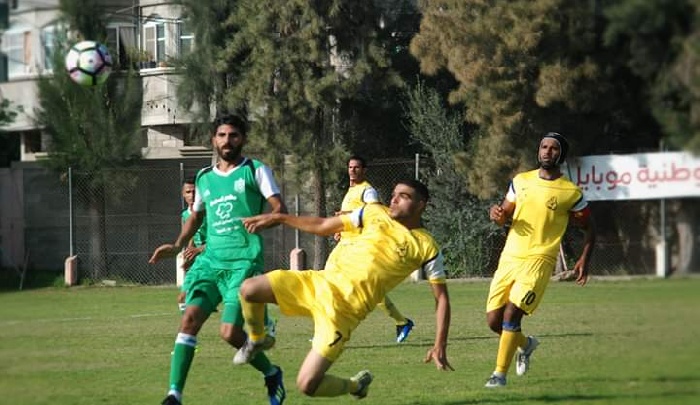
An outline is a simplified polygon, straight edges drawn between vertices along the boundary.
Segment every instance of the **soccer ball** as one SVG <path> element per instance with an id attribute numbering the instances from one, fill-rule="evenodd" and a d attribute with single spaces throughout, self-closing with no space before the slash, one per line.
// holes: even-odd
<path id="1" fill-rule="evenodd" d="M 65 57 L 65 62 L 66 68 L 72 80 L 77 83 L 84 86 L 93 86 L 98 85 L 104 82 L 110 74 L 112 66 L 112 58 L 107 49 L 104 45 L 94 41 L 82 41 L 72 46 Z"/>

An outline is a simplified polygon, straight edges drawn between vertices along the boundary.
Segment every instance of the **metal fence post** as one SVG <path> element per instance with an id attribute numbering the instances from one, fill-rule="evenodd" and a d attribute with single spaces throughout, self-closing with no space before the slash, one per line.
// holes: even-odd
<path id="1" fill-rule="evenodd" d="M 418 269 L 411 273 L 410 277 L 412 281 L 417 281 L 424 280 L 425 278 L 421 268 Z M 415 156 L 415 180 L 419 180 L 420 157 L 420 153 L 416 153 Z"/>
<path id="2" fill-rule="evenodd" d="M 420 159 L 420 155 L 421 154 L 417 153 L 415 155 L 415 180 L 419 180 L 419 173 Z"/>
<path id="3" fill-rule="evenodd" d="M 74 217 L 73 202 L 72 179 L 72 167 L 68 167 L 68 194 L 69 212 L 69 256 L 73 257 L 74 253 Z"/>

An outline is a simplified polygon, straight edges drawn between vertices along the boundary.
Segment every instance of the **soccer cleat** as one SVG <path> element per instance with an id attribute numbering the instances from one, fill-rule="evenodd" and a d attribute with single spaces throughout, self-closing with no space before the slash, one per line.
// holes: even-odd
<path id="1" fill-rule="evenodd" d="M 414 326 L 414 322 L 410 319 L 407 318 L 406 324 L 402 325 L 396 325 L 396 342 L 401 343 L 405 341 L 408 337 Z"/>
<path id="2" fill-rule="evenodd" d="M 519 377 L 523 375 L 528 371 L 529 367 L 529 363 L 530 357 L 539 344 L 539 341 L 533 336 L 528 336 L 528 345 L 523 349 L 518 348 L 516 355 L 516 373 Z"/>
<path id="3" fill-rule="evenodd" d="M 282 369 L 276 365 L 277 372 L 271 376 L 265 377 L 265 385 L 267 389 L 269 401 L 270 405 L 282 405 L 286 397 L 286 391 L 283 382 L 283 376 Z"/>
<path id="4" fill-rule="evenodd" d="M 234 356 L 233 361 L 234 365 L 241 365 L 249 363 L 258 353 L 264 350 L 268 347 L 272 347 L 274 344 L 273 339 L 266 335 L 262 341 L 258 342 L 252 342 L 248 337 L 243 346 L 238 350 Z"/>
<path id="5" fill-rule="evenodd" d="M 181 402 L 173 395 L 169 395 L 162 401 L 161 405 L 181 405 Z"/>
<path id="6" fill-rule="evenodd" d="M 487 380 L 486 384 L 485 385 L 486 388 L 495 388 L 502 387 L 506 385 L 506 376 L 500 377 L 494 374 L 492 374 Z"/>
<path id="7" fill-rule="evenodd" d="M 355 392 L 351 393 L 356 399 L 362 399 L 366 397 L 368 393 L 369 386 L 373 380 L 373 375 L 367 370 L 363 370 L 350 379 L 358 383 L 358 388 Z"/>

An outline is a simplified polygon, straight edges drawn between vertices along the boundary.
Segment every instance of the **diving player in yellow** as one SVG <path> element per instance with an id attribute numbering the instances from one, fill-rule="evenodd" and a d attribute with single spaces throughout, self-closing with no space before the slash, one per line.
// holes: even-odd
<path id="1" fill-rule="evenodd" d="M 521 376 L 528 371 L 530 356 L 540 343 L 534 336 L 526 337 L 521 330 L 522 317 L 533 313 L 541 301 L 555 266 L 562 237 L 571 218 L 574 225 L 582 228 L 585 234 L 582 252 L 574 267 L 577 277 L 576 282 L 583 286 L 587 282 L 588 266 L 595 239 L 595 234 L 589 208 L 581 190 L 574 183 L 563 177 L 560 168 L 567 155 L 568 141 L 558 133 L 548 133 L 540 141 L 538 153 L 539 168 L 514 176 L 502 205 L 491 206 L 490 219 L 502 227 L 508 218 L 513 218 L 502 254 L 491 284 L 486 306 L 488 326 L 500 336 L 495 370 L 486 382 L 486 388 L 506 386 L 506 375 L 514 355 L 516 355 L 516 373 Z"/>
<path id="2" fill-rule="evenodd" d="M 342 201 L 340 211 L 336 212 L 336 215 L 346 214 L 367 204 L 376 203 L 381 203 L 377 191 L 366 179 L 366 160 L 360 156 L 354 155 L 348 159 L 347 165 L 349 181 L 349 187 Z M 384 300 L 376 305 L 380 308 L 390 317 L 394 320 L 396 331 L 396 343 L 402 343 L 407 339 L 414 326 L 414 322 L 410 319 L 404 316 L 389 298 L 385 296 Z M 339 244 L 349 243 L 351 238 L 359 233 L 359 231 L 353 230 L 349 230 L 334 234 L 334 238 Z"/>
<path id="3" fill-rule="evenodd" d="M 434 238 L 421 226 L 421 216 L 429 198 L 428 188 L 417 180 L 405 180 L 395 185 L 389 208 L 379 204 L 369 204 L 348 214 L 326 218 L 316 217 L 300 217 L 281 213 L 260 215 L 243 219 L 246 229 L 251 233 L 278 223 L 322 236 L 360 228 L 362 232 L 353 238 L 351 243 L 340 245 L 329 255 L 324 271 L 296 271 L 276 270 L 247 280 L 241 285 L 240 293 L 245 321 L 249 329 L 248 340 L 234 357 L 234 364 L 245 364 L 264 348 L 266 339 L 264 327 L 264 303 L 276 303 L 284 315 L 311 317 L 314 322 L 313 345 L 298 371 L 297 386 L 303 394 L 314 397 L 332 397 L 349 394 L 361 399 L 366 396 L 374 376 L 366 369 L 351 378 L 342 378 L 326 373 L 340 355 L 352 332 L 384 297 L 386 293 L 403 281 L 415 269 L 421 268 L 426 272 L 436 303 L 436 333 L 433 347 L 429 349 L 424 362 L 433 361 L 439 370 L 453 370 L 447 359 L 446 349 L 450 318 L 450 304 L 443 265 L 443 257 Z"/>

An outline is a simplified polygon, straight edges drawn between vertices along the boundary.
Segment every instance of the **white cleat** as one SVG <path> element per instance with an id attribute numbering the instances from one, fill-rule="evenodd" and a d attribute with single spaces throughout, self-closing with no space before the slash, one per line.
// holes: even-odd
<path id="1" fill-rule="evenodd" d="M 528 336 L 528 345 L 523 349 L 518 348 L 516 355 L 516 373 L 519 377 L 523 375 L 529 370 L 530 357 L 539 344 L 539 341 L 533 336 Z"/>
<path id="2" fill-rule="evenodd" d="M 253 342 L 249 339 L 247 339 L 242 347 L 238 350 L 234 356 L 233 361 L 234 365 L 241 365 L 249 363 L 259 352 L 261 352 L 274 345 L 274 338 L 268 337 L 270 336 L 266 336 L 263 340 L 259 342 Z"/>

